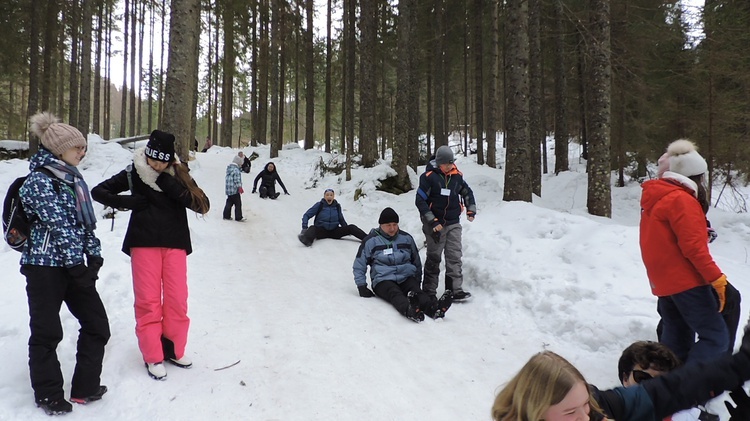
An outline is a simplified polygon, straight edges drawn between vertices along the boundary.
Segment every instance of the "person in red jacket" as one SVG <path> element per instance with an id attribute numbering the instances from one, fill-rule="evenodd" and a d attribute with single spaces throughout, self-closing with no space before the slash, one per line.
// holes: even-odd
<path id="1" fill-rule="evenodd" d="M 707 204 L 707 194 L 703 182 L 703 175 L 707 170 L 706 162 L 690 141 L 682 139 L 671 143 L 668 148 L 669 170 L 664 172 L 661 178 L 644 182 L 642 186 L 640 233 L 640 249 L 653 294 L 658 297 L 657 308 L 664 326 L 660 341 L 670 348 L 683 362 L 706 361 L 716 358 L 725 353 L 729 342 L 729 333 L 719 311 L 723 307 L 726 284 L 726 277 L 711 257 L 706 240 L 706 221 L 704 209 Z"/>

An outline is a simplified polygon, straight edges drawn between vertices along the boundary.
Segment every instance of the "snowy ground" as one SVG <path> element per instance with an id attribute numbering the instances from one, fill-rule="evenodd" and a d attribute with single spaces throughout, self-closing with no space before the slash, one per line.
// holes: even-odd
<path id="1" fill-rule="evenodd" d="M 211 199 L 213 209 L 205 218 L 189 215 L 194 251 L 189 257 L 190 315 L 192 322 L 187 354 L 195 361 L 191 371 L 168 366 L 168 379 L 161 383 L 147 377 L 135 339 L 129 259 L 120 249 L 129 214 L 119 212 L 112 231 L 109 220 L 101 220 L 97 230 L 106 260 L 97 285 L 109 314 L 112 336 L 106 352 L 102 380 L 110 389 L 103 401 L 76 407 L 65 419 L 140 420 L 398 420 L 425 419 L 438 421 L 487 420 L 495 392 L 531 355 L 545 348 L 559 352 L 579 367 L 589 381 L 603 388 L 618 385 L 616 362 L 622 349 L 635 340 L 654 339 L 657 316 L 638 248 L 639 184 L 613 189 L 613 219 L 586 215 L 586 173 L 572 150 L 572 171 L 543 178 L 543 195 L 532 204 L 502 202 L 503 171 L 476 165 L 474 155 L 456 161 L 479 202 L 476 221 L 463 223 L 465 288 L 474 294 L 473 301 L 454 305 L 443 320 L 415 324 L 401 316 L 383 300 L 359 298 L 350 269 L 359 243 L 354 240 L 322 240 L 307 249 L 297 241 L 303 212 L 320 199 L 325 188 L 334 188 L 347 220 L 367 231 L 376 225 L 380 209 L 391 205 L 401 216 L 401 228 L 422 240 L 413 191 L 398 197 L 375 190 L 375 180 L 389 172 L 387 166 L 353 170 L 353 181 L 314 175 L 314 165 L 324 153 L 293 148 L 283 150 L 274 162 L 291 195 L 271 202 L 250 194 L 253 179 L 269 159 L 268 147 L 244 148 L 260 155 L 250 175 L 243 175 L 245 223 L 222 220 L 225 170 L 236 150 L 214 147 L 191 162 L 192 174 Z M 49 418 L 34 406 L 27 365 L 28 316 L 24 279 L 18 271 L 19 254 L 0 244 L 0 266 L 6 271 L 0 303 L 0 350 L 3 375 L 0 380 L 0 420 L 41 420 Z M 709 217 L 720 236 L 710 247 L 716 261 L 740 291 L 750 291 L 747 245 L 750 241 L 750 215 L 711 209 Z M 89 154 L 80 167 L 91 187 L 127 166 L 131 152 L 91 136 Z M 77 322 L 64 308 L 65 338 L 57 349 L 66 379 L 66 398 L 74 362 Z M 13 179 L 28 172 L 26 160 L 0 161 L 0 197 Z M 355 203 L 352 196 L 358 187 L 367 195 Z M 721 401 L 711 405 L 727 419 Z"/>

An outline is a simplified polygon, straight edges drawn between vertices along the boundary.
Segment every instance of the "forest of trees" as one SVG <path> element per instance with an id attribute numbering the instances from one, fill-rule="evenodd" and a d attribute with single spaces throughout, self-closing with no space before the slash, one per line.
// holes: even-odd
<path id="1" fill-rule="evenodd" d="M 0 133 L 11 139 L 28 139 L 28 116 L 47 109 L 86 133 L 98 133 L 105 139 L 144 135 L 157 127 L 176 133 L 183 158 L 195 139 L 209 137 L 222 146 L 269 144 L 273 158 L 285 143 L 303 141 L 304 147 L 345 154 L 348 177 L 351 165 L 373 166 L 391 148 L 396 176 L 391 183 L 395 191 L 411 190 L 406 167 L 415 168 L 453 133 L 464 139 L 456 150 L 467 154 L 468 143 L 475 143 L 477 163 L 505 169 L 504 200 L 528 200 L 541 193 L 541 173 L 567 171 L 570 143 L 579 144 L 589 172 L 588 212 L 610 217 L 611 171 L 618 175 L 615 187 L 624 185 L 626 176 L 647 177 L 646 164 L 655 160 L 670 141 L 686 136 L 696 142 L 709 163 L 711 181 L 736 182 L 750 172 L 750 3 L 746 0 L 706 0 L 703 7 L 685 6 L 679 0 L 311 0 L 5 0 L 0 5 Z M 547 135 L 554 136 L 555 168 L 547 169 L 543 143 Z M 497 162 L 498 148 L 505 148 L 505 162 Z M 127 76 L 113 84 L 113 70 Z"/>

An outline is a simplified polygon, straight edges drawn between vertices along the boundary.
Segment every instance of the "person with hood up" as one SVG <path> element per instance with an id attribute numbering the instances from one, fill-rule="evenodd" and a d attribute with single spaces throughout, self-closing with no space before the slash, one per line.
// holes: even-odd
<path id="1" fill-rule="evenodd" d="M 347 223 L 343 216 L 341 206 L 334 198 L 335 194 L 333 189 L 329 188 L 324 191 L 324 196 L 322 200 L 309 208 L 302 218 L 302 232 L 298 235 L 298 239 L 306 246 L 310 247 L 313 243 L 315 239 L 322 239 L 326 238 L 339 239 L 350 234 L 362 240 L 367 234 L 355 225 Z M 313 226 L 308 228 L 308 222 L 310 218 L 315 218 Z"/>
<path id="2" fill-rule="evenodd" d="M 449 146 L 443 145 L 438 148 L 434 158 L 425 168 L 425 172 L 421 175 L 415 201 L 423 223 L 423 231 L 426 237 L 427 250 L 422 287 L 423 291 L 436 299 L 442 255 L 445 254 L 445 289 L 452 291 L 454 301 L 461 301 L 469 298 L 471 294 L 463 289 L 462 258 L 462 228 L 460 222 L 460 215 L 466 207 L 467 218 L 471 223 L 476 215 L 476 204 L 473 193 L 454 163 L 454 154 Z"/>
<path id="3" fill-rule="evenodd" d="M 29 167 L 31 172 L 18 192 L 25 212 L 31 220 L 30 234 L 21 256 L 21 273 L 25 276 L 30 318 L 29 359 L 30 378 L 36 404 L 51 416 L 72 412 L 72 405 L 64 397 L 64 381 L 56 350 L 63 337 L 63 328 L 59 314 L 63 301 L 80 324 L 74 373 L 71 382 L 70 401 L 81 404 L 102 399 L 108 388 L 100 383 L 105 346 L 110 338 L 108 317 L 95 285 L 102 262 L 100 241 L 95 235 L 96 219 L 88 187 L 77 167 L 86 154 L 87 143 L 80 130 L 61 122 L 52 114 L 45 112 L 30 117 L 31 130 L 41 141 L 40 150 L 31 157 Z"/>
<path id="4" fill-rule="evenodd" d="M 107 206 L 132 210 L 122 249 L 131 259 L 136 324 L 135 330 L 143 360 L 149 376 L 157 380 L 166 380 L 167 373 L 163 362 L 167 361 L 181 368 L 191 368 L 192 362 L 185 353 L 190 322 L 187 312 L 188 287 L 187 282 L 187 257 L 192 251 L 186 208 L 203 215 L 209 211 L 209 199 L 190 175 L 188 169 L 175 154 L 175 135 L 154 129 L 145 148 L 134 150 L 133 164 L 92 189 L 92 198 Z M 129 190 L 130 195 L 118 195 Z"/>
<path id="5" fill-rule="evenodd" d="M 434 319 L 443 318 L 452 303 L 451 291 L 446 291 L 439 300 L 434 300 L 421 289 L 419 284 L 422 268 L 418 249 L 411 235 L 399 229 L 399 216 L 392 208 L 388 207 L 381 212 L 378 222 L 380 226 L 372 230 L 362 241 L 353 264 L 354 278 L 360 297 L 369 298 L 377 295 L 391 304 L 400 314 L 417 323 L 423 321 L 426 315 Z M 370 276 L 373 292 L 367 288 L 367 266 L 370 266 Z"/>
<path id="6" fill-rule="evenodd" d="M 276 199 L 281 194 L 275 191 L 275 183 L 278 182 L 287 196 L 289 194 L 280 177 L 273 162 L 269 162 L 261 172 L 259 172 L 254 181 L 252 193 L 256 193 L 258 181 L 261 180 L 259 194 L 261 198 L 267 198 Z"/>
<path id="7" fill-rule="evenodd" d="M 227 197 L 226 203 L 223 212 L 223 220 L 231 220 L 231 211 L 233 206 L 235 209 L 235 220 L 241 222 L 246 221 L 242 213 L 242 203 L 241 196 L 244 192 L 242 185 L 241 171 L 240 167 L 243 163 L 244 155 L 238 155 L 243 153 L 239 151 L 239 154 L 234 156 L 233 161 L 227 166 L 225 180 L 225 193 Z"/>
<path id="8" fill-rule="evenodd" d="M 703 184 L 703 176 L 707 170 L 707 163 L 690 141 L 682 139 L 671 143 L 667 149 L 669 170 L 664 172 L 661 178 L 644 182 L 642 186 L 640 232 L 640 243 L 641 253 L 653 294 L 658 297 L 657 310 L 663 321 L 663 330 L 660 341 L 672 350 L 680 360 L 686 363 L 712 360 L 727 352 L 729 340 L 727 327 L 720 313 L 724 305 L 727 278 L 712 258 L 708 248 L 705 211 L 708 205 L 706 188 Z"/>

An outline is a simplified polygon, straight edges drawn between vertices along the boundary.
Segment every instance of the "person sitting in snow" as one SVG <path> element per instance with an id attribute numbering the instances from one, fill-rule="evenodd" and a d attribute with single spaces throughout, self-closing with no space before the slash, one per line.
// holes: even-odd
<path id="1" fill-rule="evenodd" d="M 235 220 L 241 222 L 247 221 L 242 214 L 242 204 L 241 195 L 244 191 L 242 186 L 242 182 L 240 166 L 243 161 L 243 157 L 239 155 L 243 153 L 239 151 L 239 154 L 235 156 L 232 161 L 227 167 L 225 179 L 225 193 L 227 197 L 226 203 L 223 212 L 223 220 L 231 220 L 231 211 L 233 206 L 235 209 Z"/>
<path id="2" fill-rule="evenodd" d="M 340 204 L 334 198 L 335 194 L 333 189 L 329 188 L 324 191 L 324 196 L 322 200 L 309 208 L 302 218 L 302 232 L 298 235 L 298 239 L 306 246 L 310 247 L 313 243 L 315 239 L 323 239 L 327 238 L 340 239 L 345 236 L 352 235 L 361 240 L 366 237 L 366 233 L 353 224 L 347 224 L 343 216 Z M 308 228 L 308 222 L 310 218 L 315 218 L 313 226 Z"/>
<path id="3" fill-rule="evenodd" d="M 653 294 L 658 297 L 657 310 L 663 321 L 663 331 L 660 341 L 669 347 L 683 362 L 708 361 L 726 353 L 729 346 L 729 336 L 727 326 L 720 313 L 724 308 L 726 293 L 727 278 L 711 257 L 707 241 L 705 211 L 707 204 L 707 193 L 702 181 L 707 169 L 707 163 L 690 141 L 682 139 L 671 143 L 667 149 L 669 168 L 659 179 L 646 181 L 642 185 L 640 232 L 640 243 L 641 253 Z M 694 340 L 697 332 L 698 341 Z"/>
<path id="4" fill-rule="evenodd" d="M 275 191 L 275 183 L 278 182 L 287 196 L 289 194 L 276 170 L 275 166 L 273 162 L 269 162 L 261 172 L 259 172 L 254 181 L 252 193 L 256 193 L 258 181 L 261 180 L 261 182 L 259 194 L 261 198 L 267 198 L 276 199 L 281 194 Z"/>
<path id="5" fill-rule="evenodd" d="M 362 241 L 353 264 L 354 280 L 359 292 L 360 297 L 369 298 L 376 295 L 392 304 L 400 314 L 415 322 L 423 322 L 425 314 L 435 319 L 444 317 L 452 302 L 452 294 L 449 289 L 437 300 L 432 300 L 430 296 L 421 290 L 420 285 L 422 266 L 417 247 L 411 235 L 399 229 L 399 216 L 392 208 L 388 207 L 381 212 L 379 219 L 379 228 L 373 229 Z M 370 275 L 373 292 L 367 288 L 367 265 L 370 265 Z"/>
<path id="6" fill-rule="evenodd" d="M 242 163 L 240 167 L 241 171 L 249 174 L 251 170 L 251 159 L 246 156 L 243 151 L 239 151 L 238 154 L 239 157 L 242 158 Z"/>

